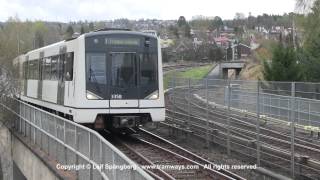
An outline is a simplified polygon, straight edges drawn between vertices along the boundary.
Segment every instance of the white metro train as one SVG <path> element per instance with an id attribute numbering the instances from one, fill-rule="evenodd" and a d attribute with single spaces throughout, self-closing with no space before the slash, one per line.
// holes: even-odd
<path id="1" fill-rule="evenodd" d="M 75 122 L 80 123 L 95 129 L 124 130 L 130 130 L 135 131 L 138 126 L 150 122 L 164 121 L 165 115 L 162 70 L 162 63 L 160 41 L 156 36 L 144 33 L 125 30 L 101 30 L 94 32 L 87 33 L 75 38 L 59 42 L 48 46 L 33 50 L 14 59 L 14 66 L 19 75 L 20 86 L 21 88 L 18 98 L 22 100 L 51 112 L 67 118 Z"/>

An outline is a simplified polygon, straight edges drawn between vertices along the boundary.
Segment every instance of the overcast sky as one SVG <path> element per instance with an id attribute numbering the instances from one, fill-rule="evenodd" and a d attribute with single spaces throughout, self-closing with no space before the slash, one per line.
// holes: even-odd
<path id="1" fill-rule="evenodd" d="M 21 19 L 55 21 L 60 21 L 65 22 L 81 20 L 109 20 L 118 18 L 139 19 L 144 18 L 155 19 L 178 19 L 179 15 L 184 15 L 189 21 L 194 15 L 219 16 L 225 19 L 230 19 L 234 18 L 236 12 L 243 12 L 247 17 L 250 11 L 255 16 L 263 13 L 272 14 L 279 14 L 281 15 L 286 12 L 291 12 L 294 10 L 295 0 L 192 0 L 194 1 L 188 0 L 0 0 L 0 21 L 6 21 L 8 17 L 17 15 Z"/>

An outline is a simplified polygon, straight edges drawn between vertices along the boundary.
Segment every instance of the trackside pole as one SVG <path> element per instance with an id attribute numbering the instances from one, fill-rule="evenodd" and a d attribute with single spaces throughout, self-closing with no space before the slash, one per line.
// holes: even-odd
<path id="1" fill-rule="evenodd" d="M 294 148 L 295 138 L 294 140 L 295 132 L 295 82 L 291 83 L 291 111 L 290 115 L 291 127 L 291 175 L 294 180 L 295 178 L 295 153 Z"/>
<path id="2" fill-rule="evenodd" d="M 231 108 L 230 110 L 231 106 L 230 108 L 231 104 L 231 87 L 230 80 L 228 80 L 228 111 L 227 126 L 227 153 L 229 157 L 231 155 L 230 144 L 230 128 L 231 112 Z"/>
<path id="3" fill-rule="evenodd" d="M 176 119 L 175 120 L 176 114 L 176 106 L 175 108 L 176 101 L 175 103 L 176 99 L 175 97 L 176 95 L 176 77 L 174 72 L 173 77 L 173 88 L 172 86 L 173 90 L 172 98 L 173 106 L 173 111 L 172 109 L 173 113 L 172 115 L 173 121 L 174 123 Z M 172 135 L 175 133 L 173 131 L 175 131 L 174 128 L 170 128 L 172 129 L 172 133 L 171 131 Z"/>
<path id="4" fill-rule="evenodd" d="M 257 136 L 256 134 L 257 144 L 256 142 L 257 150 L 257 165 L 259 168 L 261 164 L 260 163 L 260 81 L 258 81 L 257 84 L 257 101 L 256 112 L 257 116 L 256 127 Z"/>
<path id="5" fill-rule="evenodd" d="M 206 102 L 206 127 L 207 125 L 206 132 L 206 147 L 208 148 L 210 147 L 209 138 L 209 102 L 208 87 L 208 78 L 206 78 L 205 82 L 205 86 Z"/>
<path id="6" fill-rule="evenodd" d="M 190 111 L 190 107 L 191 93 L 191 80 L 189 77 L 188 82 L 188 120 L 186 124 L 188 130 L 189 128 L 189 124 L 191 117 L 190 119 L 191 114 Z"/>

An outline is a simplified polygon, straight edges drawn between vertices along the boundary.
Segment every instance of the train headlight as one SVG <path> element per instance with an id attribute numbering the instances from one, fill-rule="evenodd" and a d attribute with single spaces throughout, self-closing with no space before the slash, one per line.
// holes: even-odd
<path id="1" fill-rule="evenodd" d="M 145 99 L 158 99 L 159 97 L 159 91 L 157 90 L 155 91 L 146 97 Z"/>
<path id="2" fill-rule="evenodd" d="M 87 91 L 86 94 L 87 99 L 92 100 L 96 100 L 103 99 L 103 98 L 89 91 Z"/>

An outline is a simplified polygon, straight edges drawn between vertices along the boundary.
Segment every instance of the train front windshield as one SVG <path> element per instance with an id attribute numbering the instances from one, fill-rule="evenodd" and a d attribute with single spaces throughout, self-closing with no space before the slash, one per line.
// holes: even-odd
<path id="1" fill-rule="evenodd" d="M 86 37 L 86 82 L 87 98 L 92 100 L 97 99 L 154 99 L 158 98 L 158 64 L 157 39 L 152 37 L 127 35 L 117 36 L 100 35 L 100 36 Z"/>

